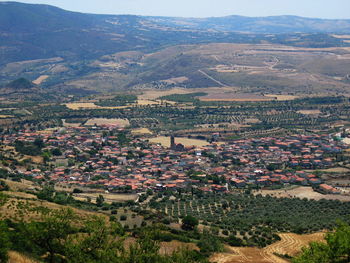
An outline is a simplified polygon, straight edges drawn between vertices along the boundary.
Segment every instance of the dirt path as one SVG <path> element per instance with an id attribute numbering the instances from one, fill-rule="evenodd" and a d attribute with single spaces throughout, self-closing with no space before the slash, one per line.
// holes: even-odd
<path id="1" fill-rule="evenodd" d="M 224 87 L 230 87 L 217 80 L 212 77 L 203 71 L 202 70 L 198 70 L 198 72 L 199 72 L 208 78 L 215 82 Z"/>

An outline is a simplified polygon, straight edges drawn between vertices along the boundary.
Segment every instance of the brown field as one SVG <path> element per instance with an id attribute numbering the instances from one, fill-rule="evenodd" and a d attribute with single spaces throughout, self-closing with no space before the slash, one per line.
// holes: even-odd
<path id="1" fill-rule="evenodd" d="M 138 98 L 137 105 L 143 106 L 152 105 L 159 105 L 160 103 L 160 101 L 155 100 L 139 99 Z"/>
<path id="2" fill-rule="evenodd" d="M 336 167 L 334 168 L 324 169 L 320 170 L 321 172 L 336 173 L 345 173 L 350 172 L 350 169 L 342 167 Z"/>
<path id="3" fill-rule="evenodd" d="M 39 76 L 36 80 L 33 81 L 34 84 L 39 85 L 48 79 L 50 77 L 47 75 L 41 75 L 43 76 Z"/>
<path id="4" fill-rule="evenodd" d="M 9 254 L 9 259 L 8 263 L 37 263 L 37 261 L 31 259 L 19 253 L 14 251 L 10 251 Z"/>
<path id="5" fill-rule="evenodd" d="M 187 77 L 183 76 L 184 77 L 169 78 L 171 79 L 161 80 L 164 82 L 171 84 L 177 84 L 185 82 L 189 80 Z"/>
<path id="6" fill-rule="evenodd" d="M 3 179 L 3 181 L 10 187 L 11 191 L 22 191 L 29 190 L 35 187 L 34 183 L 30 181 L 21 179 L 21 182 L 16 182 L 9 180 Z"/>
<path id="7" fill-rule="evenodd" d="M 104 198 L 106 203 L 118 202 L 135 201 L 138 199 L 138 195 L 136 194 L 121 194 L 103 193 L 83 193 L 79 194 L 73 194 L 73 197 L 78 200 L 85 201 L 88 199 L 86 198 L 91 198 L 91 200 L 94 204 L 95 202 L 97 197 L 101 194 Z"/>
<path id="8" fill-rule="evenodd" d="M 0 118 L 6 119 L 7 118 L 12 118 L 15 116 L 9 115 L 0 115 Z"/>
<path id="9" fill-rule="evenodd" d="M 140 95 L 137 97 L 141 100 L 154 100 L 160 97 L 175 94 L 187 94 L 192 92 L 188 89 L 180 88 L 173 88 L 175 89 L 165 90 L 147 90 L 145 91 Z"/>
<path id="10" fill-rule="evenodd" d="M 80 127 L 81 125 L 81 123 L 68 123 L 64 120 L 66 119 L 62 119 L 63 125 L 65 127 Z"/>
<path id="11" fill-rule="evenodd" d="M 25 155 L 23 159 L 31 159 L 32 161 L 33 162 L 37 164 L 39 164 L 43 163 L 43 157 L 41 156 L 31 156 Z"/>
<path id="12" fill-rule="evenodd" d="M 93 125 L 102 126 L 106 125 L 122 127 L 126 127 L 130 125 L 129 121 L 126 119 L 116 119 L 98 118 L 92 118 L 94 119 L 89 119 L 85 124 L 85 126 L 95 126 Z"/>
<path id="13" fill-rule="evenodd" d="M 260 96 L 262 95 L 248 94 L 228 93 L 217 93 L 215 94 L 210 94 L 206 96 L 202 96 L 197 98 L 201 101 L 235 101 L 239 102 L 252 101 L 270 101 L 275 99 L 271 97 Z"/>
<path id="14" fill-rule="evenodd" d="M 194 146 L 199 147 L 203 147 L 209 144 L 207 141 L 195 139 L 191 139 L 178 137 L 176 138 L 175 139 L 175 143 L 180 143 L 184 145 L 186 147 Z M 165 147 L 170 147 L 170 137 L 160 136 L 157 137 L 149 139 L 150 142 L 160 144 Z"/>
<path id="15" fill-rule="evenodd" d="M 299 98 L 298 96 L 290 95 L 273 94 L 272 94 L 264 94 L 265 97 L 271 97 L 275 98 L 279 101 L 286 101 L 293 100 Z"/>
<path id="16" fill-rule="evenodd" d="M 88 109 L 122 109 L 127 108 L 130 106 L 125 106 L 109 107 L 105 107 L 99 106 L 91 102 L 79 102 L 75 103 L 71 103 L 63 104 L 68 108 L 73 110 Z"/>
<path id="17" fill-rule="evenodd" d="M 2 219 L 9 218 L 15 220 L 19 219 L 18 216 L 18 212 L 24 210 L 21 208 L 17 208 L 17 207 L 20 203 L 24 204 L 23 203 L 27 204 L 31 207 L 44 207 L 50 209 L 56 210 L 61 209 L 65 209 L 69 207 L 65 206 L 64 206 L 49 202 L 40 200 L 26 200 L 20 197 L 12 196 L 12 194 L 10 194 L 10 196 L 4 206 L 0 207 L 0 218 Z M 84 216 L 88 216 L 95 215 L 104 216 L 103 214 L 85 211 L 70 207 L 77 215 Z M 23 215 L 25 220 L 26 219 L 38 219 L 39 217 L 38 213 L 34 212 L 28 212 Z"/>
<path id="18" fill-rule="evenodd" d="M 24 199 L 37 199 L 37 196 L 32 194 L 30 194 L 23 192 L 19 192 L 7 191 L 3 191 L 4 194 L 17 198 Z"/>
<path id="19" fill-rule="evenodd" d="M 263 196 L 270 195 L 275 197 L 284 198 L 305 198 L 317 200 L 324 199 L 346 201 L 344 202 L 350 201 L 350 196 L 326 194 L 326 195 L 316 192 L 310 187 L 305 186 L 301 186 L 299 187 L 295 187 L 290 189 L 268 190 L 260 190 L 253 193 L 256 194 L 262 194 Z"/>
<path id="20" fill-rule="evenodd" d="M 262 249 L 249 247 L 226 247 L 226 253 L 217 253 L 213 255 L 210 259 L 211 262 L 220 263 L 239 263 L 243 262 L 248 263 L 287 263 L 290 262 L 277 256 L 273 253 L 283 254 L 287 254 L 291 256 L 297 255 L 301 250 L 301 248 L 307 246 L 310 242 L 315 241 L 323 241 L 325 233 L 321 232 L 313 234 L 305 235 L 300 235 L 288 233 L 280 234 L 281 240 Z"/>
<path id="21" fill-rule="evenodd" d="M 297 112 L 305 115 L 316 115 L 321 114 L 321 111 L 319 110 L 300 110 Z"/>
<path id="22" fill-rule="evenodd" d="M 147 128 L 141 128 L 137 129 L 133 129 L 131 132 L 132 134 L 137 135 L 141 135 L 145 134 L 146 135 L 151 134 L 149 135 L 154 134 Z"/>

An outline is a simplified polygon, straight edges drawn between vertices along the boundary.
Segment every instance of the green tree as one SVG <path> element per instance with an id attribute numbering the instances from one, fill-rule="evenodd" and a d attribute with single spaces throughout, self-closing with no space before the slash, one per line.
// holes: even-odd
<path id="1" fill-rule="evenodd" d="M 52 155 L 57 156 L 61 156 L 62 155 L 62 151 L 58 148 L 55 148 L 51 150 Z"/>
<path id="2" fill-rule="evenodd" d="M 182 221 L 182 225 L 181 228 L 185 230 L 194 230 L 195 228 L 199 223 L 198 219 L 192 216 L 188 215 L 184 217 Z"/>
<path id="3" fill-rule="evenodd" d="M 7 226 L 4 222 L 0 222 L 0 262 L 7 262 L 9 258 L 8 255 L 8 250 L 10 249 L 11 245 L 9 235 L 9 231 Z"/>
<path id="4" fill-rule="evenodd" d="M 208 255 L 214 252 L 219 252 L 223 250 L 223 245 L 218 237 L 217 237 L 213 235 L 206 229 L 203 231 L 203 235 L 202 233 L 201 238 L 198 243 L 198 247 L 199 247 L 201 252 L 207 255 Z"/>
<path id="5" fill-rule="evenodd" d="M 96 199 L 96 204 L 99 208 L 100 207 L 103 205 L 105 199 L 104 198 L 102 195 L 99 195 Z"/>
<path id="6" fill-rule="evenodd" d="M 116 239 L 116 235 L 120 237 L 124 234 L 122 226 L 118 223 L 114 222 L 107 224 L 105 218 L 94 216 L 84 222 L 84 226 L 81 230 L 83 234 L 70 235 L 65 245 L 65 253 L 68 263 L 101 262 L 120 262 L 118 254 L 124 250 L 122 238 Z"/>
<path id="7" fill-rule="evenodd" d="M 350 226 L 344 223 L 340 223 L 335 232 L 328 233 L 326 236 L 326 243 L 316 242 L 312 242 L 307 248 L 303 248 L 300 255 L 293 259 L 293 263 L 346 263 L 350 262 Z"/>
<path id="8" fill-rule="evenodd" d="M 75 215 L 71 209 L 63 209 L 65 210 L 46 211 L 42 211 L 40 221 L 34 221 L 27 223 L 22 223 L 20 235 L 26 239 L 26 247 L 30 247 L 34 253 L 45 258 L 45 261 L 52 263 L 61 261 L 64 257 L 65 245 L 65 241 L 72 232 L 73 234 L 76 230 L 71 223 L 75 219 Z"/>

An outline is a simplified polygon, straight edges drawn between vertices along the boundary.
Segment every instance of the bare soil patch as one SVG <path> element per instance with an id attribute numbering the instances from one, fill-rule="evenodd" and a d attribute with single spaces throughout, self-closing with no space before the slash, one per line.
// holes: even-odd
<path id="1" fill-rule="evenodd" d="M 100 195 L 102 195 L 107 203 L 117 202 L 136 201 L 138 197 L 138 195 L 136 194 L 120 194 L 102 193 L 83 193 L 79 194 L 74 194 L 73 197 L 78 200 L 85 201 L 88 199 L 86 198 L 91 198 L 91 200 L 94 204 L 96 202 L 96 198 Z"/>
<path id="2" fill-rule="evenodd" d="M 321 111 L 319 110 L 300 110 L 297 112 L 305 115 L 316 115 L 321 114 Z"/>
<path id="3" fill-rule="evenodd" d="M 141 128 L 137 129 L 133 129 L 131 132 L 132 134 L 137 135 L 147 135 L 154 134 L 147 128 Z"/>
<path id="4" fill-rule="evenodd" d="M 105 107 L 99 106 L 94 103 L 90 102 L 78 102 L 76 103 L 69 103 L 65 104 L 66 107 L 73 110 L 90 109 L 122 109 L 130 107 L 128 106 L 123 106 L 109 107 Z"/>
<path id="5" fill-rule="evenodd" d="M 85 124 L 85 126 L 95 126 L 93 125 L 102 126 L 113 126 L 122 127 L 126 127 L 130 125 L 129 121 L 126 119 L 115 119 L 97 118 L 92 118 L 94 119 L 89 119 Z"/>
<path id="6" fill-rule="evenodd" d="M 298 96 L 290 95 L 274 94 L 266 94 L 263 96 L 267 97 L 271 97 L 275 98 L 279 101 L 286 101 L 293 100 L 299 98 Z"/>
<path id="7" fill-rule="evenodd" d="M 326 199 L 331 200 L 350 201 L 350 196 L 326 194 L 326 195 L 316 192 L 310 187 L 304 186 L 299 186 L 301 187 L 297 187 L 289 189 L 269 190 L 260 190 L 255 192 L 254 194 L 262 194 L 263 196 L 270 195 L 275 197 L 284 198 L 306 198 L 315 200 Z"/>
<path id="8" fill-rule="evenodd" d="M 48 79 L 50 77 L 47 75 L 43 75 L 39 76 L 36 80 L 33 81 L 34 84 L 39 85 Z"/>
<path id="9" fill-rule="evenodd" d="M 175 138 L 175 143 L 180 143 L 184 145 L 186 147 L 194 146 L 199 147 L 203 147 L 209 144 L 207 141 L 203 140 L 194 139 L 182 138 L 179 137 Z M 149 139 L 150 142 L 160 144 L 165 147 L 170 147 L 170 137 L 160 136 L 157 137 Z"/>
<path id="10" fill-rule="evenodd" d="M 9 259 L 8 263 L 38 263 L 38 262 L 27 257 L 19 253 L 14 251 L 10 251 L 9 254 Z"/>

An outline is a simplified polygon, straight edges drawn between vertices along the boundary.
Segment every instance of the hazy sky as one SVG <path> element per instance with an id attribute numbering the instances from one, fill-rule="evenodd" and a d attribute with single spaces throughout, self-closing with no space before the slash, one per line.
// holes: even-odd
<path id="1" fill-rule="evenodd" d="M 92 13 L 109 14 L 128 14 L 149 15 L 170 16 L 193 17 L 203 17 L 233 15 L 258 16 L 283 15 L 295 15 L 309 17 L 332 18 L 346 18 L 350 19 L 350 0 L 22 0 L 19 2 L 32 3 L 41 3 L 53 5 L 69 10 Z"/>

